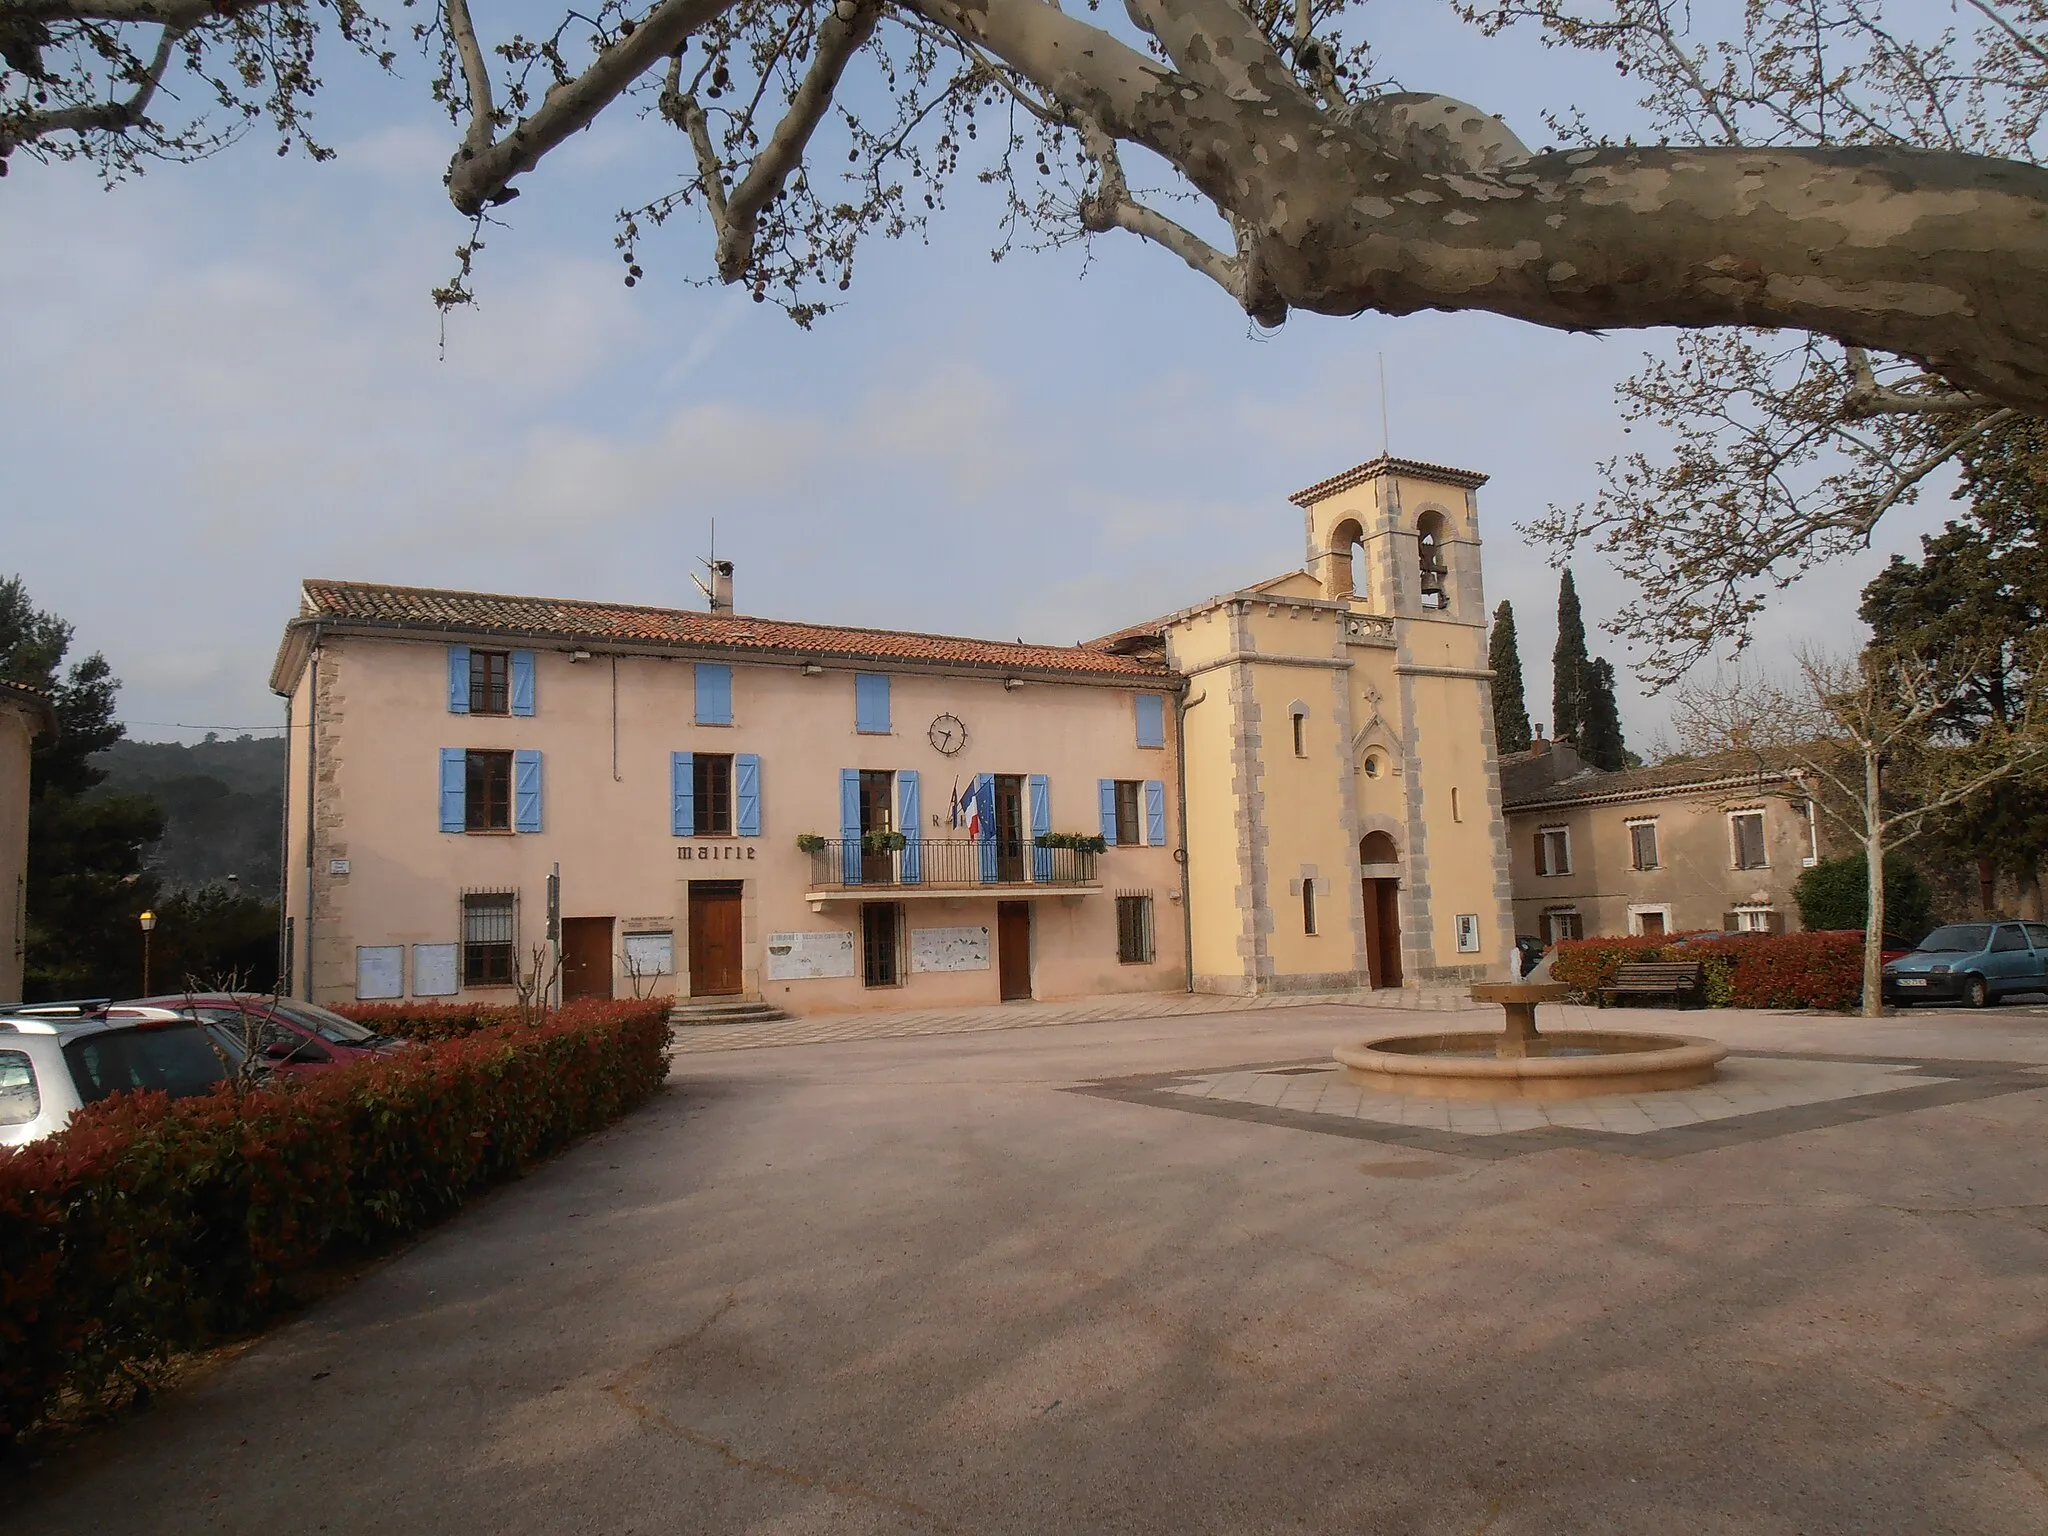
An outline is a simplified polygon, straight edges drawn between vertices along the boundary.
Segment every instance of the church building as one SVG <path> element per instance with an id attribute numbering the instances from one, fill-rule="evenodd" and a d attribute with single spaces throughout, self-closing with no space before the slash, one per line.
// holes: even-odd
<path id="1" fill-rule="evenodd" d="M 1509 869 L 1492 735 L 1474 473 L 1381 457 L 1296 494 L 1307 536 L 1302 568 L 1077 646 L 1041 646 L 746 617 L 733 611 L 729 566 L 719 568 L 709 612 L 308 579 L 271 676 L 287 706 L 291 745 L 282 957 L 285 990 L 315 1000 L 502 997 L 535 980 L 561 995 L 751 1001 L 791 1011 L 950 1006 L 1131 991 L 1312 992 L 1444 987 L 1507 974 L 1513 946 Z"/>

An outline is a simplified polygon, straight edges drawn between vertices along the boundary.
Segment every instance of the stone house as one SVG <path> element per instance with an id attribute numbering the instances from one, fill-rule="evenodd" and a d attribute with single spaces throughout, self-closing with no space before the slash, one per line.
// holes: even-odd
<path id="1" fill-rule="evenodd" d="M 1528 751 L 1501 758 L 1500 774 L 1511 861 L 1516 932 L 1551 942 L 1564 937 L 1670 933 L 1703 930 L 1782 932 L 1800 927 L 1791 887 L 1825 853 L 1811 788 L 1797 767 L 1769 762 L 1750 752 L 1736 752 L 1618 772 L 1603 772 L 1585 763 L 1568 742 L 1539 740 Z"/>

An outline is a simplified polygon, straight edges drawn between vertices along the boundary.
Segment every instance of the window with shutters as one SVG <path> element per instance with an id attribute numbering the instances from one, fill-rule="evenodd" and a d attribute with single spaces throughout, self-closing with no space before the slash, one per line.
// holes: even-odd
<path id="1" fill-rule="evenodd" d="M 1146 841 L 1141 805 L 1142 781 L 1114 780 L 1114 809 L 1115 841 L 1119 846 L 1143 845 Z"/>
<path id="2" fill-rule="evenodd" d="M 1558 876 L 1571 874 L 1571 866 L 1569 829 L 1561 826 L 1538 829 L 1535 839 L 1536 870 L 1539 876 Z"/>
<path id="3" fill-rule="evenodd" d="M 1134 696 L 1136 720 L 1136 745 L 1142 748 L 1159 749 L 1165 747 L 1165 701 L 1163 695 L 1142 693 Z"/>
<path id="4" fill-rule="evenodd" d="M 1122 893 L 1115 898 L 1118 929 L 1118 959 L 1123 964 L 1149 964 L 1155 961 L 1152 896 L 1148 893 Z"/>
<path id="5" fill-rule="evenodd" d="M 733 755 L 696 753 L 692 757 L 692 785 L 694 816 L 694 836 L 733 836 Z"/>
<path id="6" fill-rule="evenodd" d="M 462 962 L 464 986 L 497 986 L 513 984 L 516 931 L 516 895 L 510 892 L 467 893 L 463 898 Z"/>
<path id="7" fill-rule="evenodd" d="M 1557 908 L 1546 910 L 1543 914 L 1544 938 L 1551 944 L 1565 939 L 1576 940 L 1583 937 L 1581 915 L 1576 908 Z"/>
<path id="8" fill-rule="evenodd" d="M 1736 908 L 1731 915 L 1733 922 L 1729 926 L 1731 931 L 1755 933 L 1780 933 L 1784 931 L 1782 915 L 1767 906 L 1746 906 Z"/>
<path id="9" fill-rule="evenodd" d="M 469 660 L 469 712 L 473 714 L 506 715 L 510 713 L 510 652 L 471 650 Z"/>
<path id="10" fill-rule="evenodd" d="M 1729 818 L 1734 868 L 1740 870 L 1758 869 L 1768 867 L 1764 831 L 1764 812 L 1760 809 L 1731 813 Z"/>
<path id="11" fill-rule="evenodd" d="M 470 750 L 465 753 L 465 828 L 471 832 L 508 832 L 512 830 L 513 753 L 509 751 Z"/>
<path id="12" fill-rule="evenodd" d="M 1629 822 L 1628 827 L 1630 839 L 1632 868 L 1638 871 L 1651 871 L 1659 868 L 1659 856 L 1657 822 L 1652 819 Z"/>

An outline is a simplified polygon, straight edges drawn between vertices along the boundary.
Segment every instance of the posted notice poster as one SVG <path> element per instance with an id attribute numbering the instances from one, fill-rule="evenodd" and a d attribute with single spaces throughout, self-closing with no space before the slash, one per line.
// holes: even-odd
<path id="1" fill-rule="evenodd" d="M 771 933 L 768 937 L 766 974 L 769 980 L 818 979 L 853 976 L 855 972 L 854 935 L 845 931 Z"/>
<path id="2" fill-rule="evenodd" d="M 990 969 L 989 929 L 981 926 L 969 927 L 918 928 L 911 931 L 911 968 L 913 972 L 957 972 Z"/>

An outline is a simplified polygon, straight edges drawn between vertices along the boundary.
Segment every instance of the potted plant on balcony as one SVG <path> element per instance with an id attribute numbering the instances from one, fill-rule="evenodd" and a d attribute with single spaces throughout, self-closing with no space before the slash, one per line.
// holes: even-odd
<path id="1" fill-rule="evenodd" d="M 1051 832 L 1036 835 L 1033 846 L 1050 849 L 1071 849 L 1082 853 L 1100 854 L 1107 851 L 1107 839 L 1101 834 L 1089 834 Z"/>
<path id="2" fill-rule="evenodd" d="M 861 838 L 863 854 L 878 855 L 901 852 L 907 845 L 907 835 L 898 831 L 864 833 Z"/>
<path id="3" fill-rule="evenodd" d="M 798 834 L 796 841 L 799 851 L 808 854 L 814 854 L 824 851 L 828 840 L 821 835 L 807 832 Z"/>

